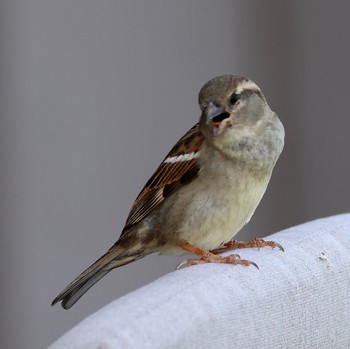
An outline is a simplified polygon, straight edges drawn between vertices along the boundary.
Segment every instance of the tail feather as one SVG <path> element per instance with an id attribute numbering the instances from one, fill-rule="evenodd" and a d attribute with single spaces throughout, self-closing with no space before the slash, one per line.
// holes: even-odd
<path id="1" fill-rule="evenodd" d="M 98 281 L 113 269 L 127 264 L 142 257 L 138 254 L 130 256 L 131 255 L 125 255 L 125 250 L 117 246 L 113 246 L 109 251 L 84 271 L 65 288 L 53 301 L 51 305 L 54 305 L 62 300 L 62 307 L 65 309 L 69 309 Z"/>
<path id="2" fill-rule="evenodd" d="M 62 306 L 64 309 L 68 309 L 72 307 L 92 286 L 109 272 L 109 270 L 100 270 L 95 272 L 92 276 L 83 283 L 81 283 L 70 290 L 67 290 L 68 293 L 65 293 L 62 297 Z"/>

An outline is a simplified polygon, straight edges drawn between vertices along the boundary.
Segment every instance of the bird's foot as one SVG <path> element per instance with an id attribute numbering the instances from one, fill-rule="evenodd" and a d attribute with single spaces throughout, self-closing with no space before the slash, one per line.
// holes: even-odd
<path id="1" fill-rule="evenodd" d="M 231 254 L 227 256 L 219 256 L 207 251 L 197 248 L 190 244 L 186 243 L 181 245 L 182 248 L 187 251 L 197 255 L 202 259 L 188 259 L 180 263 L 176 268 L 178 271 L 178 269 L 194 265 L 202 264 L 207 263 L 222 263 L 236 265 L 248 266 L 252 265 L 259 269 L 256 263 L 248 260 L 241 259 L 238 254 Z"/>
<path id="2" fill-rule="evenodd" d="M 284 252 L 284 248 L 278 243 L 273 241 L 266 241 L 260 238 L 254 238 L 254 239 L 248 242 L 244 242 L 233 240 L 223 244 L 223 247 L 218 248 L 210 251 L 212 253 L 216 255 L 225 252 L 237 249 L 250 248 L 256 248 L 261 249 L 259 248 L 266 247 L 277 248 Z"/>

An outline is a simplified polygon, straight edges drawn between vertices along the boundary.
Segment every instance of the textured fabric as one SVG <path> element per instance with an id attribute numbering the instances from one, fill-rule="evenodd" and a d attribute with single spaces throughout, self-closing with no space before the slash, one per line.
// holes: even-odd
<path id="1" fill-rule="evenodd" d="M 56 341 L 49 349 L 100 348 L 237 348 L 350 348 L 350 213 L 318 220 L 288 229 L 268 237 L 282 244 L 285 248 L 285 253 L 267 248 L 260 250 L 248 249 L 240 252 L 241 256 L 256 262 L 260 268 L 210 264 L 195 266 L 171 273 L 142 288 L 115 301 L 91 315 Z"/>

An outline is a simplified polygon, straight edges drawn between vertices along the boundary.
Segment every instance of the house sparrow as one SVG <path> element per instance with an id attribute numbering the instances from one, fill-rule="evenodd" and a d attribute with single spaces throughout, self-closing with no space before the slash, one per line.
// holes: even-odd
<path id="1" fill-rule="evenodd" d="M 133 204 L 124 228 L 117 242 L 99 259 L 76 278 L 53 300 L 52 305 L 62 301 L 62 308 L 69 309 L 94 284 L 113 269 L 127 264 L 155 252 L 162 254 L 180 255 L 188 251 L 201 258 L 183 261 L 182 266 L 211 262 L 258 266 L 251 261 L 240 259 L 239 255 L 218 256 L 217 253 L 239 248 L 268 246 L 282 248 L 278 243 L 256 239 L 250 242 L 230 241 L 251 218 L 266 189 L 276 162 L 283 148 L 284 142 L 284 128 L 277 116 L 269 107 L 263 94 L 255 83 L 243 77 L 232 75 L 226 75 L 212 79 L 201 88 L 199 95 L 199 104 L 201 111 L 200 122 L 190 129 L 175 145 L 146 184 Z"/>

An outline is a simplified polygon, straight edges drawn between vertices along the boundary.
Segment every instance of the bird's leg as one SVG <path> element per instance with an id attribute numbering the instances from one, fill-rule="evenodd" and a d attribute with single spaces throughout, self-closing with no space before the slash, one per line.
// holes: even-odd
<path id="1" fill-rule="evenodd" d="M 203 250 L 192 245 L 188 243 L 183 243 L 178 246 L 188 252 L 192 253 L 200 257 L 200 259 L 188 259 L 182 262 L 178 265 L 176 269 L 180 269 L 181 268 L 199 264 L 208 263 L 222 263 L 247 266 L 252 265 L 258 268 L 258 267 L 255 263 L 248 260 L 242 260 L 238 254 L 233 254 L 226 256 L 218 256 L 209 251 Z"/>
<path id="2" fill-rule="evenodd" d="M 266 241 L 260 238 L 254 238 L 253 240 L 246 242 L 232 240 L 222 245 L 224 246 L 210 251 L 214 255 L 233 250 L 247 248 L 256 248 L 261 249 L 259 248 L 266 247 L 277 248 L 284 252 L 284 249 L 280 244 L 273 241 Z"/>

